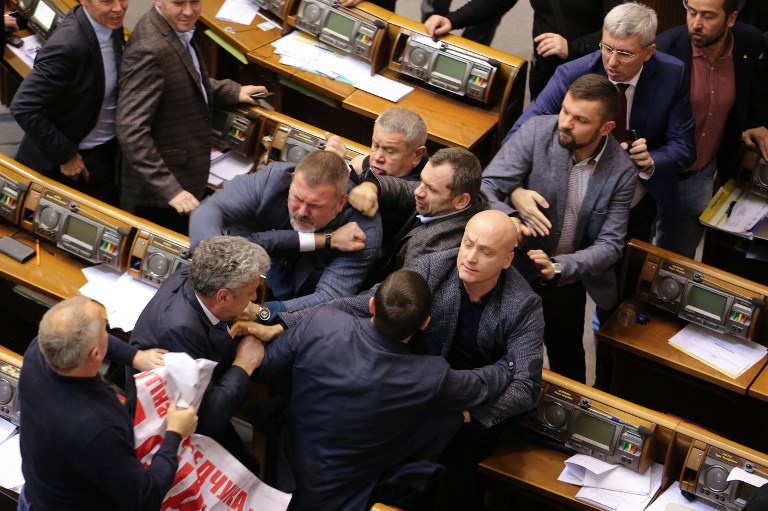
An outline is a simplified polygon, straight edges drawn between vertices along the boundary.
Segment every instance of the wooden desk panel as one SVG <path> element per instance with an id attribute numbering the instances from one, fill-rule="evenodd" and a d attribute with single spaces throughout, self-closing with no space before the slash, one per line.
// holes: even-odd
<path id="1" fill-rule="evenodd" d="M 748 392 L 750 396 L 760 400 L 768 402 L 768 366 L 762 370 L 758 376 L 749 388 Z"/>
<path id="2" fill-rule="evenodd" d="M 629 299 L 625 301 L 636 305 L 638 311 L 647 313 L 652 317 L 649 325 L 641 325 L 634 323 L 626 327 L 620 325 L 617 319 L 618 313 L 614 314 L 598 332 L 598 339 L 620 349 L 639 356 L 658 364 L 681 372 L 745 396 L 748 388 L 766 364 L 768 356 L 765 357 L 737 379 L 733 379 L 668 344 L 669 339 L 689 323 L 664 310 Z"/>
<path id="3" fill-rule="evenodd" d="M 0 255 L 0 278 L 22 285 L 57 300 L 61 300 L 80 294 L 78 289 L 88 282 L 80 269 L 90 265 L 76 259 L 57 247 L 45 241 L 41 241 L 40 260 L 40 266 L 37 265 L 34 257 L 25 263 L 19 263 L 4 255 Z M 36 238 L 29 233 L 22 231 L 16 234 L 14 238 L 28 246 L 34 248 Z M 9 235 L 17 232 L 17 228 L 9 224 L 0 224 L 0 236 Z"/>
<path id="4" fill-rule="evenodd" d="M 273 27 L 269 30 L 265 31 L 257 26 L 266 21 L 258 13 L 250 25 L 245 25 L 216 19 L 216 15 L 220 9 L 223 2 L 203 2 L 201 21 L 218 35 L 231 44 L 240 51 L 245 54 L 270 43 L 282 37 L 282 28 Z M 235 33 L 225 29 L 227 28 L 234 29 Z"/>
<path id="5" fill-rule="evenodd" d="M 399 103 L 394 103 L 361 90 L 357 90 L 343 101 L 342 106 L 346 109 L 373 119 L 388 109 L 395 107 L 402 107 L 418 113 L 427 122 L 429 139 L 439 144 L 449 146 L 458 146 L 472 149 L 498 125 L 498 116 L 485 111 L 467 106 L 426 90 L 416 88 Z"/>
<path id="6" fill-rule="evenodd" d="M 548 500 L 554 501 L 573 509 L 593 510 L 595 507 L 574 499 L 580 487 L 556 480 L 565 467 L 564 461 L 572 455 L 554 450 L 535 443 L 529 442 L 520 437 L 520 431 L 514 427 L 498 441 L 498 446 L 478 467 L 481 472 L 503 481 L 532 494 L 539 495 Z"/>

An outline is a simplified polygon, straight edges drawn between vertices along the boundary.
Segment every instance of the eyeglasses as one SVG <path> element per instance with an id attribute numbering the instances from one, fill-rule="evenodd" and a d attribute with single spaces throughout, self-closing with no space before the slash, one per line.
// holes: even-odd
<path id="1" fill-rule="evenodd" d="M 614 54 L 616 54 L 619 62 L 629 62 L 637 56 L 637 53 L 631 53 L 621 50 L 617 50 L 600 41 L 599 46 L 603 54 L 609 57 Z"/>

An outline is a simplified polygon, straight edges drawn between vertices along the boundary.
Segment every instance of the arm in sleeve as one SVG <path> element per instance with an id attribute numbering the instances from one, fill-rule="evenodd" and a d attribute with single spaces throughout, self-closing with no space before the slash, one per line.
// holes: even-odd
<path id="1" fill-rule="evenodd" d="M 381 246 L 383 234 L 379 213 L 373 218 L 368 218 L 357 212 L 349 221 L 356 221 L 366 235 L 365 247 L 362 251 L 354 252 L 340 252 L 324 270 L 313 293 L 301 297 L 281 302 L 286 310 L 290 312 L 329 302 L 334 299 L 353 295 L 359 292 L 365 280 Z"/>
<path id="2" fill-rule="evenodd" d="M 380 210 L 388 212 L 392 211 L 399 215 L 406 216 L 412 214 L 415 208 L 415 203 L 414 192 L 420 183 L 388 176 L 378 176 L 378 180 L 380 185 L 379 200 Z"/>
<path id="3" fill-rule="evenodd" d="M 572 81 L 563 66 L 558 66 L 553 76 L 539 95 L 526 109 L 517 120 L 505 137 L 503 144 L 505 144 L 520 128 L 529 118 L 541 115 L 552 115 L 560 112 L 563 100 Z"/>
<path id="4" fill-rule="evenodd" d="M 115 336 L 108 334 L 108 348 L 106 358 L 111 361 L 118 363 L 126 367 L 132 367 L 133 360 L 140 348 L 123 341 Z"/>
<path id="5" fill-rule="evenodd" d="M 146 470 L 136 454 L 130 438 L 126 437 L 125 431 L 115 427 L 111 427 L 102 431 L 88 443 L 83 446 L 77 467 L 82 471 L 84 476 L 100 488 L 126 511 L 142 511 L 150 509 L 159 509 L 165 495 L 172 486 L 178 466 L 177 452 L 182 438 L 175 432 L 166 432 L 162 445 L 152 458 L 151 464 Z"/>
<path id="6" fill-rule="evenodd" d="M 507 355 L 493 364 L 476 369 L 468 370 L 448 370 L 440 386 L 436 400 L 450 410 L 462 410 L 471 408 L 496 398 L 507 388 L 512 380 L 514 365 L 513 356 Z"/>
<path id="7" fill-rule="evenodd" d="M 65 136 L 48 115 L 48 106 L 56 104 L 62 94 L 70 89 L 78 66 L 77 60 L 83 58 L 69 47 L 56 40 L 51 40 L 41 48 L 36 58 L 34 67 L 28 76 L 24 79 L 15 95 L 10 107 L 12 114 L 31 142 L 53 162 L 60 165 L 70 160 L 78 152 L 78 144 Z"/>
<path id="8" fill-rule="evenodd" d="M 498 399 L 471 409 L 470 412 L 474 420 L 486 428 L 490 427 L 507 419 L 532 410 L 535 406 L 541 387 L 542 382 L 544 321 L 540 297 L 531 293 L 516 309 L 505 313 L 501 321 L 509 359 L 515 363 L 512 381 Z"/>
<path id="9" fill-rule="evenodd" d="M 521 130 L 506 140 L 491 162 L 484 170 L 481 186 L 481 190 L 485 193 L 490 202 L 490 207 L 508 214 L 516 212 L 509 202 L 509 197 L 512 191 L 523 185 L 532 169 L 534 154 L 534 144 L 524 142 L 524 140 L 534 140 L 540 136 L 551 136 L 551 134 L 536 133 L 533 123 L 526 123 Z"/>
<path id="10" fill-rule="evenodd" d="M 153 120 L 161 101 L 165 85 L 165 74 L 153 51 L 137 43 L 134 51 L 126 52 L 121 66 L 116 127 L 118 139 L 123 151 L 123 155 L 129 166 L 135 172 L 146 182 L 151 182 L 155 190 L 161 190 L 164 197 L 169 200 L 183 191 L 182 187 L 165 163 L 158 150 L 152 134 Z"/>
<path id="11" fill-rule="evenodd" d="M 240 84 L 229 79 L 223 80 L 218 80 L 213 78 L 209 78 L 210 85 L 213 98 L 213 106 L 233 106 L 239 104 L 239 94 L 241 86 Z"/>
<path id="12" fill-rule="evenodd" d="M 637 173 L 634 168 L 625 169 L 608 205 L 608 209 L 605 213 L 605 218 L 596 237 L 590 246 L 570 254 L 557 255 L 557 260 L 562 266 L 562 272 L 559 285 L 564 285 L 581 280 L 587 276 L 595 276 L 610 270 L 613 265 L 620 259 L 623 251 L 629 215 L 630 205 L 636 185 Z M 611 169 L 611 172 L 618 172 L 620 169 Z M 591 212 L 592 217 L 597 213 Z"/>
<path id="13" fill-rule="evenodd" d="M 676 174 L 689 167 L 694 161 L 696 156 L 695 145 L 695 118 L 691 108 L 689 80 L 681 67 L 678 83 L 666 83 L 664 87 L 673 87 L 676 92 L 674 101 L 668 117 L 668 123 L 664 134 L 665 144 L 649 151 L 655 165 L 655 171 L 648 180 L 653 182 L 655 177 L 665 176 L 664 183 L 674 182 Z"/>
<path id="14" fill-rule="evenodd" d="M 378 285 L 357 295 L 333 300 L 327 304 L 357 317 L 370 317 L 369 305 L 369 301 L 378 286 Z M 295 327 L 303 318 L 317 310 L 320 305 L 291 312 L 280 313 L 279 317 L 287 329 Z"/>
<path id="15" fill-rule="evenodd" d="M 516 5 L 517 0 L 471 0 L 455 11 L 445 14 L 450 21 L 453 29 L 458 29 L 480 24 L 502 16 Z"/>

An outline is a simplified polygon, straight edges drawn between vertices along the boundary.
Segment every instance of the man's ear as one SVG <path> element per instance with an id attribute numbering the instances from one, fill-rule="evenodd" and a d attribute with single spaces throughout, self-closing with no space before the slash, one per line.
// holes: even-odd
<path id="1" fill-rule="evenodd" d="M 369 300 L 369 311 L 372 316 L 375 315 L 375 301 L 373 295 Z"/>
<path id="2" fill-rule="evenodd" d="M 337 208 L 337 213 L 341 212 L 348 199 L 348 194 L 344 194 L 340 199 Z"/>
<path id="3" fill-rule="evenodd" d="M 430 322 L 431 318 L 431 316 L 427 316 L 422 324 L 418 329 L 422 331 L 425 330 Z"/>
<path id="4" fill-rule="evenodd" d="M 415 161 L 413 163 L 414 168 L 421 160 L 426 152 L 426 147 L 424 146 L 419 146 L 414 152 Z"/>

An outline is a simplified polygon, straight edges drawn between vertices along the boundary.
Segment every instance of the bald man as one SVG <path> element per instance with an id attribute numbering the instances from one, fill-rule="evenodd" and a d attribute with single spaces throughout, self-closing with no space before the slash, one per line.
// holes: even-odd
<path id="1" fill-rule="evenodd" d="M 433 295 L 430 324 L 410 341 L 411 352 L 444 356 L 453 369 L 471 369 L 486 366 L 509 354 L 514 360 L 513 380 L 498 399 L 469 410 L 465 417 L 465 425 L 444 454 L 443 462 L 450 467 L 443 487 L 466 489 L 475 474 L 475 465 L 488 454 L 503 431 L 507 420 L 533 409 L 540 389 L 543 351 L 543 314 L 540 300 L 520 274 L 511 266 L 518 237 L 513 221 L 500 211 L 489 210 L 477 213 L 468 222 L 459 248 L 430 254 L 418 259 L 411 268 L 425 278 Z M 376 288 L 356 296 L 332 301 L 331 305 L 360 317 L 369 316 L 369 301 Z M 472 508 L 478 498 L 471 490 L 448 495 L 441 492 L 436 509 Z M 234 325 L 236 334 L 250 333 L 265 340 L 272 339 L 285 329 L 282 325 L 267 327 L 250 323 Z M 288 328 L 296 324 L 306 311 L 279 315 Z"/>

